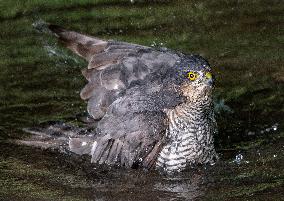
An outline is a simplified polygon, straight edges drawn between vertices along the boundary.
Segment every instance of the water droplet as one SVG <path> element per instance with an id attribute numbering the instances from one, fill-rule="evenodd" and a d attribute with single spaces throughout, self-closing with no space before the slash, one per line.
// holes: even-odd
<path id="1" fill-rule="evenodd" d="M 248 136 L 252 136 L 256 134 L 254 133 L 256 132 L 250 131 L 248 132 Z"/>
<path id="2" fill-rule="evenodd" d="M 239 165 L 243 159 L 243 155 L 241 154 L 237 154 L 235 157 L 234 162 L 238 164 Z"/>
<path id="3" fill-rule="evenodd" d="M 272 128 L 275 132 L 278 128 L 278 123 L 277 123 L 273 125 Z"/>

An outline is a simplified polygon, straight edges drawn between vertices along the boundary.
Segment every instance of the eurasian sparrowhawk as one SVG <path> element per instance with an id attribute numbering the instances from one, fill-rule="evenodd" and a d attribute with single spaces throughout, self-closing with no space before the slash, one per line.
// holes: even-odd
<path id="1" fill-rule="evenodd" d="M 97 125 L 92 129 L 87 129 L 56 123 L 42 128 L 24 129 L 36 135 L 23 143 L 44 147 L 63 148 L 80 155 L 85 154 L 91 155 L 91 161 L 100 164 L 119 165 L 127 167 L 141 166 L 149 169 L 153 167 L 171 172 L 183 170 L 186 165 L 212 163 L 216 155 L 213 143 L 213 135 L 217 131 L 212 102 L 213 80 L 210 67 L 207 61 L 198 55 L 187 55 L 162 48 L 158 49 L 134 44 L 109 40 L 104 40 L 70 31 L 54 25 L 49 25 L 49 29 L 54 33 L 65 46 L 88 61 L 88 67 L 82 71 L 88 82 L 81 92 L 81 98 L 87 101 L 87 111 L 92 118 L 98 121 Z"/>

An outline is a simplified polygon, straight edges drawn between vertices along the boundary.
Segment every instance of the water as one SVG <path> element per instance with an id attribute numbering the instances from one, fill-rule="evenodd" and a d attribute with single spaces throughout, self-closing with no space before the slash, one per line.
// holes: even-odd
<path id="1" fill-rule="evenodd" d="M 2 7 L 0 15 L 1 22 L 0 89 L 0 200 L 141 200 L 279 200 L 283 199 L 283 177 L 284 173 L 283 156 L 284 149 L 283 132 L 284 93 L 283 76 L 283 38 L 280 33 L 283 28 L 281 24 L 282 9 L 279 1 L 256 1 L 252 2 L 238 1 L 172 1 L 148 3 L 143 1 L 100 1 L 92 2 L 81 0 L 66 5 L 59 1 L 31 1 L 24 3 L 1 2 Z M 208 59 L 213 67 L 217 78 L 216 97 L 216 105 L 219 128 L 219 133 L 215 138 L 220 160 L 213 166 L 190 168 L 178 174 L 168 175 L 153 171 L 149 172 L 142 170 L 127 170 L 120 168 L 100 167 L 89 163 L 90 158 L 82 158 L 72 155 L 66 155 L 34 148 L 16 145 L 13 140 L 28 136 L 20 129 L 50 120 L 61 120 L 75 124 L 81 124 L 76 118 L 84 112 L 86 105 L 79 97 L 80 88 L 86 83 L 79 71 L 87 65 L 83 60 L 75 56 L 57 44 L 55 39 L 44 33 L 40 33 L 33 28 L 32 24 L 41 20 L 47 21 L 104 38 L 109 38 L 147 45 L 164 46 L 185 52 L 199 53 Z"/>

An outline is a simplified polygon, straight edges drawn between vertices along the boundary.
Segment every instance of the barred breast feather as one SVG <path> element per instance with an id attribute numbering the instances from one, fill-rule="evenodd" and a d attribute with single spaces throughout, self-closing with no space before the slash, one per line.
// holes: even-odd
<path id="1" fill-rule="evenodd" d="M 210 110 L 206 111 L 202 111 L 207 107 L 199 106 L 185 104 L 180 105 L 173 109 L 167 111 L 167 115 L 169 119 L 169 126 L 166 133 L 168 141 L 165 146 L 162 150 L 157 160 L 156 167 L 163 170 L 168 172 L 175 171 L 179 171 L 184 169 L 186 165 L 191 164 L 201 164 L 213 162 L 213 160 L 216 155 L 214 148 L 213 140 L 213 136 L 216 131 L 216 126 L 213 114 Z"/>

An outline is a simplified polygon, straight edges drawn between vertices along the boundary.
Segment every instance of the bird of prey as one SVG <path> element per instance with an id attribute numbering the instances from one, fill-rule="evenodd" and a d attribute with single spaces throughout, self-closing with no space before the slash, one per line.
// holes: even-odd
<path id="1" fill-rule="evenodd" d="M 86 154 L 90 155 L 93 163 L 123 166 L 127 168 L 137 167 L 162 169 L 167 172 L 181 171 L 187 166 L 199 164 L 213 163 L 217 157 L 213 143 L 213 136 L 217 131 L 216 122 L 214 116 L 212 96 L 213 88 L 213 79 L 209 63 L 199 55 L 187 55 L 164 48 L 157 49 L 140 45 L 110 40 L 104 40 L 65 29 L 55 25 L 48 25 L 49 28 L 59 40 L 63 44 L 88 62 L 88 67 L 82 71 L 83 76 L 87 79 L 88 83 L 81 91 L 80 95 L 83 100 L 87 101 L 87 110 L 89 115 L 98 122 L 95 127 L 87 129 L 69 125 L 57 123 L 46 125 L 42 128 L 30 128 L 25 130 L 36 135 L 27 140 L 21 142 L 25 144 L 68 151 L 81 155 Z"/>

